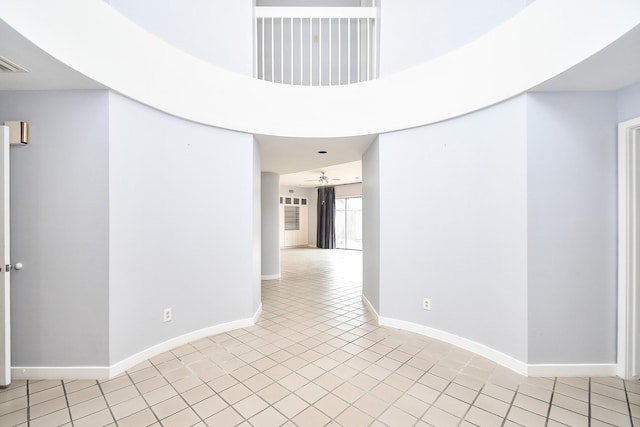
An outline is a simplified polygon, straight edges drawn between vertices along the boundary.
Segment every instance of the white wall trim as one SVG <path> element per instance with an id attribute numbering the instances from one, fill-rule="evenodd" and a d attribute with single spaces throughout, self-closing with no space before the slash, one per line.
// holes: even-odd
<path id="1" fill-rule="evenodd" d="M 533 364 L 529 365 L 503 353 L 471 340 L 443 331 L 414 323 L 380 316 L 366 297 L 362 294 L 362 301 L 375 317 L 379 325 L 409 331 L 440 340 L 472 352 L 487 358 L 524 376 L 541 377 L 584 377 L 615 376 L 619 365 L 615 364 Z M 261 303 L 252 318 L 242 319 L 194 331 L 153 346 L 123 360 L 109 367 L 12 367 L 11 372 L 13 380 L 58 379 L 66 380 L 73 379 L 86 379 L 107 380 L 116 376 L 134 366 L 161 353 L 202 338 L 254 325 L 263 311 Z"/>
<path id="2" fill-rule="evenodd" d="M 0 227 L 3 235 L 1 250 L 0 262 L 4 264 L 11 264 L 10 243 L 10 195 L 11 191 L 10 178 L 10 144 L 11 138 L 9 126 L 0 126 L 0 147 L 2 171 L 0 174 L 0 188 L 2 192 L 0 199 L 2 218 Z M 0 285 L 0 304 L 2 307 L 0 337 L 0 341 L 2 341 L 0 353 L 1 364 L 0 369 L 0 385 L 5 386 L 9 385 L 11 381 L 11 308 L 11 276 L 8 274 L 3 276 L 2 282 Z"/>
<path id="3" fill-rule="evenodd" d="M 281 278 L 281 273 L 277 273 L 277 274 L 266 275 L 262 275 L 261 278 L 261 280 L 277 280 Z"/>
<path id="4" fill-rule="evenodd" d="M 612 363 L 613 364 L 532 364 L 528 365 L 528 376 L 535 377 L 607 377 L 616 375 L 616 364 Z"/>
<path id="5" fill-rule="evenodd" d="M 638 209 L 637 190 L 629 182 L 635 182 L 638 173 L 637 168 L 633 168 L 632 160 L 640 143 L 635 136 L 640 128 L 640 117 L 620 123 L 618 127 L 618 341 L 617 352 L 618 356 L 616 374 L 623 378 L 630 379 L 638 372 L 638 367 L 634 366 L 637 359 L 636 350 L 638 346 L 635 320 L 638 315 L 635 302 L 637 290 L 633 283 L 637 280 L 639 266 L 633 261 L 636 256 L 635 252 L 638 245 L 638 240 L 628 237 L 636 234 L 638 225 L 633 218 Z"/>
<path id="6" fill-rule="evenodd" d="M 262 313 L 262 309 L 263 309 L 262 303 L 259 304 L 258 308 L 254 314 L 253 319 L 253 324 L 249 326 L 251 326 L 255 325 L 259 318 Z"/>
<path id="7" fill-rule="evenodd" d="M 472 352 L 487 358 L 522 375 L 527 375 L 527 364 L 516 359 L 510 356 L 479 343 L 447 332 L 426 326 L 406 321 L 389 318 L 380 316 L 379 319 L 379 325 L 401 329 L 416 333 L 443 341 Z"/>
<path id="8" fill-rule="evenodd" d="M 380 325 L 380 317 L 378 313 L 370 302 L 363 293 L 362 298 L 362 300 L 365 305 L 373 315 L 375 318 L 376 322 Z"/>
<path id="9" fill-rule="evenodd" d="M 237 329 L 253 326 L 262 312 L 262 303 L 251 318 L 242 319 L 213 326 L 190 332 L 155 345 L 139 352 L 109 367 L 11 367 L 12 379 L 19 380 L 52 379 L 68 380 L 73 379 L 86 379 L 107 380 L 116 376 L 130 368 L 159 354 L 203 338 Z"/>
<path id="10" fill-rule="evenodd" d="M 188 333 L 168 340 L 144 350 L 112 365 L 109 369 L 109 378 L 112 378 L 132 367 L 142 362 L 159 354 L 180 346 L 203 338 L 237 329 L 253 326 L 255 323 L 254 318 L 261 310 L 261 304 L 255 315 L 250 318 L 242 319 L 209 327 Z"/>
<path id="11" fill-rule="evenodd" d="M 405 330 L 443 341 L 485 357 L 523 376 L 540 377 L 585 377 L 616 376 L 616 364 L 528 364 L 485 345 L 444 331 L 410 322 L 379 316 L 379 325 Z M 368 307 L 371 306 L 363 295 L 363 300 Z M 370 308 L 376 315 L 375 310 Z"/>
<path id="12" fill-rule="evenodd" d="M 105 380 L 109 379 L 109 367 L 21 367 L 14 367 L 11 368 L 12 380 L 29 380 L 52 379 L 61 379 L 65 380 L 78 379 L 86 379 Z"/>

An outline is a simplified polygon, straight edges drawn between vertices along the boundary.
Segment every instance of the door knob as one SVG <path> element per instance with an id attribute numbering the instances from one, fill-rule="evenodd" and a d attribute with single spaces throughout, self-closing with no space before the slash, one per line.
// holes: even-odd
<path id="1" fill-rule="evenodd" d="M 14 264 L 14 269 L 17 270 L 21 270 L 23 267 L 23 263 L 19 262 L 18 262 Z"/>

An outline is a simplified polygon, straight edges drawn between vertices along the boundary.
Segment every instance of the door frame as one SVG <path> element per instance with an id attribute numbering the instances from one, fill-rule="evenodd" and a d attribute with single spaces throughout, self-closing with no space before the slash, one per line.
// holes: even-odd
<path id="1" fill-rule="evenodd" d="M 640 337 L 638 337 L 637 320 L 640 315 L 640 308 L 638 302 L 638 283 L 640 268 L 638 261 L 638 255 L 640 251 L 640 238 L 637 234 L 640 230 L 640 185 L 637 181 L 640 177 L 640 117 L 620 123 L 618 127 L 618 332 L 617 355 L 617 375 L 622 378 L 629 379 L 640 374 L 640 367 L 638 361 L 640 350 Z"/>
<path id="2" fill-rule="evenodd" d="M 0 206 L 2 218 L 0 221 L 0 227 L 3 227 L 3 238 L 1 243 L 0 255 L 0 275 L 2 275 L 2 281 L 0 282 L 1 302 L 4 306 L 2 309 L 2 327 L 0 331 L 0 350 L 2 353 L 2 366 L 0 366 L 0 387 L 7 387 L 11 382 L 11 345 L 10 322 L 10 274 L 6 267 L 10 262 L 10 199 L 9 195 L 10 191 L 10 140 L 9 127 L 5 126 L 0 126 L 0 148 L 3 153 L 0 157 L 1 164 L 0 177 Z"/>

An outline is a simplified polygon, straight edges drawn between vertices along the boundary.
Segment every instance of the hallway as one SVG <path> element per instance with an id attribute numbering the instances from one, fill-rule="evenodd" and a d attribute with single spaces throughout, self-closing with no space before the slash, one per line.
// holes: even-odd
<path id="1" fill-rule="evenodd" d="M 158 355 L 110 381 L 15 381 L 9 389 L 0 391 L 0 426 L 144 426 L 148 425 L 177 426 L 325 426 L 483 426 L 623 426 L 640 425 L 640 384 L 612 378 L 524 378 L 486 359 L 444 343 L 411 333 L 377 326 L 373 317 L 361 303 L 361 273 L 362 253 L 358 251 L 291 249 L 282 251 L 282 279 L 262 282 L 263 313 L 255 326 L 206 338 Z"/>

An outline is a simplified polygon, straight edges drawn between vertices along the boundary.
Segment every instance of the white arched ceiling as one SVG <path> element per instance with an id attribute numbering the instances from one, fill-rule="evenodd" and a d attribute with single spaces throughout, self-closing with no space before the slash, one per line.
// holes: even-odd
<path id="1" fill-rule="evenodd" d="M 138 27 L 101 0 L 60 0 L 52 3 L 35 0 L 0 0 L 0 18 L 50 55 L 94 80 L 133 99 L 173 115 L 209 125 L 256 134 L 296 137 L 340 137 L 374 134 L 424 125 L 462 115 L 502 101 L 525 91 L 559 74 L 601 50 L 640 23 L 640 2 L 633 0 L 538 0 L 507 22 L 471 43 L 429 62 L 377 80 L 351 85 L 323 87 L 298 87 L 265 82 L 221 69 L 184 53 Z"/>

